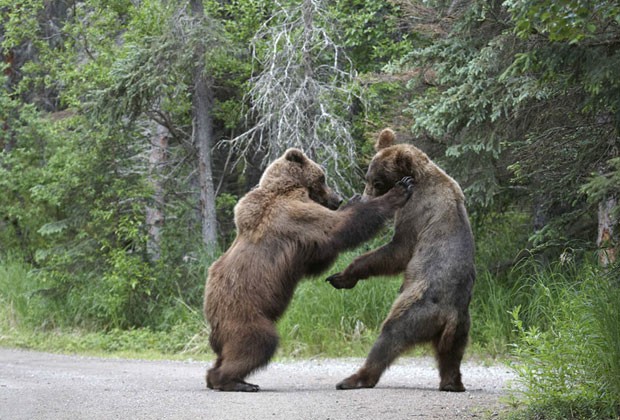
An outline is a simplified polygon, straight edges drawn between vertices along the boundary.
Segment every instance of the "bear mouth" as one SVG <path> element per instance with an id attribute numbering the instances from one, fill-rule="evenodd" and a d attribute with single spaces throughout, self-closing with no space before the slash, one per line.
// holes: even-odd
<path id="1" fill-rule="evenodd" d="M 337 210 L 340 206 L 343 201 L 344 200 L 338 199 L 339 200 L 333 199 L 335 200 L 329 200 L 324 206 L 331 210 Z"/>

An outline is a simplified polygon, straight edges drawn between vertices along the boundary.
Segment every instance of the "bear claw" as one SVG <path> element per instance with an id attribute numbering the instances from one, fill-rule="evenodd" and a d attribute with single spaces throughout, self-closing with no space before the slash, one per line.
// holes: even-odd
<path id="1" fill-rule="evenodd" d="M 365 382 L 361 379 L 356 378 L 356 374 L 350 377 L 343 380 L 336 385 L 336 389 L 341 390 L 345 390 L 365 388 L 372 388 L 375 386 Z"/>
<path id="2" fill-rule="evenodd" d="M 351 280 L 344 277 L 341 272 L 330 276 L 325 280 L 330 283 L 334 288 L 339 289 L 351 289 L 356 286 L 358 280 Z"/>
<path id="3" fill-rule="evenodd" d="M 413 192 L 414 182 L 413 178 L 410 176 L 406 176 L 401 179 L 401 180 L 397 182 L 397 184 L 403 186 L 407 191 L 410 195 Z"/>

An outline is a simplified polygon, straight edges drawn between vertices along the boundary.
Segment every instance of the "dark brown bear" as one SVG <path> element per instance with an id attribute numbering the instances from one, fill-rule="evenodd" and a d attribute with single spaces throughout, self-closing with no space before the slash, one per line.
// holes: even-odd
<path id="1" fill-rule="evenodd" d="M 338 384 L 337 389 L 373 388 L 385 370 L 404 351 L 419 343 L 432 342 L 438 363 L 440 378 L 440 391 L 465 391 L 461 378 L 460 365 L 467 342 L 470 325 L 469 306 L 475 278 L 474 253 L 474 241 L 464 202 L 464 196 L 458 184 L 429 159 L 427 155 L 412 145 L 395 144 L 394 132 L 385 128 L 381 133 L 375 146 L 377 152 L 370 164 L 366 177 L 365 197 L 381 197 L 396 180 L 408 175 L 414 179 L 414 192 L 410 200 L 395 216 L 395 232 L 391 242 L 356 259 L 341 273 L 330 276 L 328 280 L 335 288 L 353 288 L 359 280 L 378 275 L 393 275 L 404 272 L 404 279 L 400 293 L 382 327 L 381 333 L 371 350 L 363 366 L 354 374 Z"/>
<path id="2" fill-rule="evenodd" d="M 211 327 L 210 344 L 217 357 L 213 368 L 207 372 L 206 380 L 208 388 L 226 391 L 258 391 L 259 387 L 243 381 L 249 374 L 268 363 L 277 348 L 278 339 L 275 323 L 287 308 L 297 284 L 303 276 L 323 273 L 341 252 L 371 238 L 398 209 L 404 205 L 411 193 L 411 180 L 407 179 L 393 183 L 394 188 L 386 188 L 386 194 L 366 202 L 354 201 L 337 211 L 341 198 L 326 186 L 324 170 L 297 149 L 289 149 L 266 169 L 258 186 L 241 199 L 235 208 L 236 239 L 228 250 L 210 267 L 205 292 L 205 315 Z"/>

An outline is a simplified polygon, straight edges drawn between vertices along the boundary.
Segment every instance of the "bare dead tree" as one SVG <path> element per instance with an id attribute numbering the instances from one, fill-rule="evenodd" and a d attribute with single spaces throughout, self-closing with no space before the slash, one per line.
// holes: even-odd
<path id="1" fill-rule="evenodd" d="M 245 158 L 257 149 L 264 156 L 263 165 L 277 157 L 288 147 L 298 147 L 326 166 L 331 176 L 338 178 L 341 184 L 348 186 L 347 175 L 356 164 L 356 149 L 345 116 L 355 96 L 353 85 L 356 75 L 351 62 L 332 36 L 335 31 L 323 6 L 323 0 L 302 0 L 302 4 L 286 7 L 277 2 L 279 9 L 270 20 L 263 25 L 254 38 L 252 45 L 254 63 L 260 68 L 260 72 L 251 78 L 249 96 L 251 107 L 248 117 L 256 120 L 255 125 L 244 133 L 229 141 L 233 150 L 238 152 L 240 157 Z"/>

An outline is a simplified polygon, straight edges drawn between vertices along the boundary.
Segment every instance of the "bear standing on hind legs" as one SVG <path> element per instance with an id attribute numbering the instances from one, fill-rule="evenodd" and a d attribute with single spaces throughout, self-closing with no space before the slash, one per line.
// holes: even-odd
<path id="1" fill-rule="evenodd" d="M 296 285 L 303 276 L 319 274 L 329 268 L 339 253 L 371 238 L 398 209 L 404 205 L 411 194 L 411 179 L 404 179 L 393 183 L 382 196 L 365 202 L 353 201 L 336 211 L 342 199 L 326 186 L 324 170 L 297 149 L 290 149 L 266 168 L 257 187 L 244 196 L 235 207 L 235 220 L 237 235 L 231 247 L 210 267 L 206 284 L 204 312 L 211 327 L 210 344 L 217 357 L 213 367 L 207 373 L 206 380 L 208 388 L 226 391 L 256 392 L 260 387 L 243 381 L 249 374 L 268 363 L 276 350 L 278 339 L 275 323 L 283 314 L 291 299 Z"/>
<path id="2" fill-rule="evenodd" d="M 370 388 L 375 386 L 382 374 L 400 354 L 419 343 L 432 342 L 438 364 L 440 379 L 439 389 L 443 391 L 464 391 L 460 369 L 461 362 L 467 342 L 470 325 L 469 306 L 475 278 L 474 241 L 464 202 L 464 196 L 458 184 L 429 159 L 427 155 L 412 145 L 396 144 L 393 130 L 385 129 L 380 134 L 375 146 L 376 152 L 367 171 L 364 197 L 381 197 L 395 181 L 407 175 L 413 178 L 414 192 L 407 204 L 396 214 L 394 236 L 389 243 L 357 258 L 341 273 L 330 276 L 327 280 L 336 288 L 353 288 L 359 280 L 378 275 L 393 275 L 405 272 L 400 294 L 396 299 L 364 364 L 355 374 L 337 384 L 338 389 Z"/>

